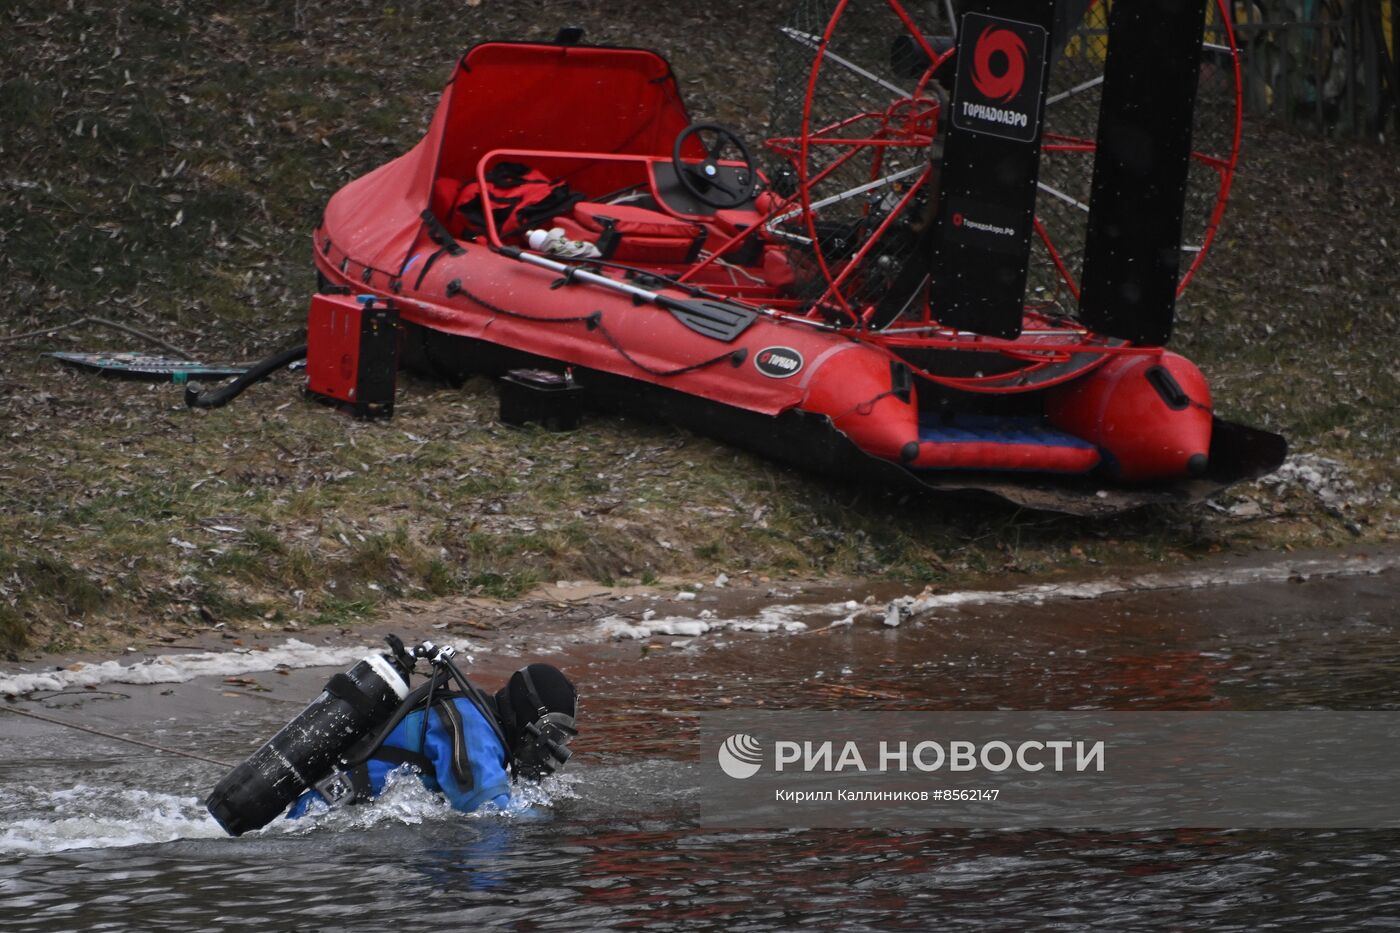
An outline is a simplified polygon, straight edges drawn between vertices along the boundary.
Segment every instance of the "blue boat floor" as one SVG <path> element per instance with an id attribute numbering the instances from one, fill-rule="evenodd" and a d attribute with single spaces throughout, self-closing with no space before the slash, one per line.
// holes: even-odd
<path id="1" fill-rule="evenodd" d="M 949 421 L 937 415 L 920 416 L 919 427 L 919 438 L 921 442 L 944 443 L 961 443 L 978 442 L 982 443 L 1051 446 L 1078 449 L 1093 448 L 1091 443 L 1054 428 L 1042 419 L 1033 417 L 981 416 L 959 416 Z"/>

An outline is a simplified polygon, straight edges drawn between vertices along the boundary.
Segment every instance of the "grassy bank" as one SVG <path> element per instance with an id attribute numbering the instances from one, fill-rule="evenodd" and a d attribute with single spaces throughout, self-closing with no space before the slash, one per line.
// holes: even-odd
<path id="1" fill-rule="evenodd" d="M 761 133 L 765 49 L 783 9 L 722 2 L 655 15 L 655 3 L 483 3 L 437 20 L 425 9 L 354 3 L 309 12 L 306 4 L 166 2 L 15 3 L 0 12 L 0 31 L 17 54 L 0 61 L 0 269 L 11 289 L 0 340 L 0 506 L 0 651 L 53 649 L 219 625 L 313 625 L 367 619 L 402 597 L 471 593 L 513 598 L 542 580 L 581 579 L 615 582 L 737 574 L 883 577 L 938 585 L 1123 562 L 1176 562 L 1219 549 L 1336 544 L 1395 534 L 1396 378 L 1400 166 L 1392 149 L 1311 141 L 1253 126 L 1219 248 L 1183 304 L 1180 347 L 1210 375 L 1221 414 L 1281 431 L 1322 465 L 1322 478 L 1245 487 L 1200 510 L 1144 512 L 1098 523 L 945 500 L 906 499 L 806 476 L 667 427 L 596 418 L 569 436 L 496 425 L 494 388 L 482 379 L 456 390 L 405 380 L 393 422 L 366 426 L 301 401 L 294 377 L 278 377 L 223 411 L 186 411 L 177 388 L 109 382 L 65 371 L 37 355 L 43 349 L 150 349 L 131 337 L 87 325 L 40 338 L 6 338 L 94 315 L 136 327 L 210 360 L 250 359 L 297 340 L 311 281 L 309 229 L 333 189 L 413 145 L 455 56 L 482 37 L 548 38 L 563 21 L 582 21 L 594 41 L 657 46 L 673 61 L 694 113 Z"/>

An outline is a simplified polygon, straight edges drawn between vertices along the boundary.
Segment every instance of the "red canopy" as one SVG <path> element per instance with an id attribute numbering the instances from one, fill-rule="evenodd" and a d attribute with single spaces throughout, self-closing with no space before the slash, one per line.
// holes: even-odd
<path id="1" fill-rule="evenodd" d="M 500 148 L 670 156 L 674 139 L 690 122 L 668 63 L 654 52 L 644 50 L 495 42 L 474 47 L 458 62 L 424 138 L 408 153 L 349 184 L 333 196 L 325 211 L 326 230 L 334 231 L 334 244 L 355 262 L 397 276 L 422 230 L 421 212 L 430 205 L 437 178 L 474 178 L 478 160 L 486 153 Z"/>

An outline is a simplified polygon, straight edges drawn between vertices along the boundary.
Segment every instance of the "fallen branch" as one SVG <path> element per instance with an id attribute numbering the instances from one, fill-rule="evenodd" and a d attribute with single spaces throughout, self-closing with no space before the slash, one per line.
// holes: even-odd
<path id="1" fill-rule="evenodd" d="M 835 694 L 845 696 L 894 700 L 904 700 L 906 696 L 848 685 L 836 684 L 824 684 L 816 688 L 816 692 Z"/>
<path id="2" fill-rule="evenodd" d="M 152 335 L 127 325 L 101 318 L 88 316 L 66 324 L 18 334 L 0 336 L 0 343 L 15 342 L 34 337 L 49 335 L 85 324 L 94 324 L 127 333 L 140 338 L 187 359 L 192 357 L 191 353 L 182 348 L 166 342 Z"/>

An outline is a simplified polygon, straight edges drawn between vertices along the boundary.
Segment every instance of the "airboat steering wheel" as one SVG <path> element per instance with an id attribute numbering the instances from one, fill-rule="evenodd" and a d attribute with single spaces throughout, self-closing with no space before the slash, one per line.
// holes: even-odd
<path id="1" fill-rule="evenodd" d="M 758 176 L 753 159 L 747 147 L 736 133 L 720 125 L 707 123 L 697 123 L 689 126 L 677 136 L 673 149 L 673 164 L 678 179 L 687 192 L 703 203 L 719 209 L 737 208 L 751 201 L 756 191 Z M 692 136 L 696 136 L 706 152 L 704 160 L 698 163 L 687 161 L 682 157 L 683 148 Z M 731 146 L 736 149 L 743 164 L 742 168 L 735 168 L 728 172 L 718 163 Z"/>

